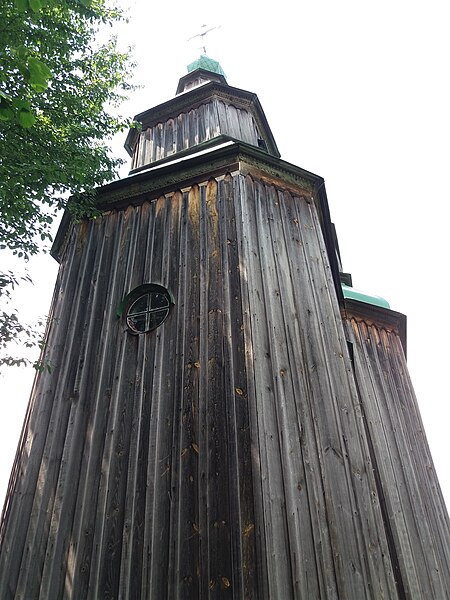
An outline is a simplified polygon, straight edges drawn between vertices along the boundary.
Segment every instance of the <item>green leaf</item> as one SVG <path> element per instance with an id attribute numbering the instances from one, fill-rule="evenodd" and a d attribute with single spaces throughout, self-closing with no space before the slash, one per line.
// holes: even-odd
<path id="1" fill-rule="evenodd" d="M 34 124 L 36 121 L 36 117 L 30 110 L 23 108 L 18 112 L 18 120 L 21 126 L 25 128 L 31 128 Z"/>
<path id="2" fill-rule="evenodd" d="M 19 99 L 17 98 L 13 100 L 11 104 L 13 108 L 14 109 L 18 111 L 22 110 L 26 110 L 31 111 L 31 107 L 29 101 L 23 99 Z"/>
<path id="3" fill-rule="evenodd" d="M 29 55 L 29 51 L 25 46 L 21 45 L 15 49 L 15 54 L 17 55 L 18 59 L 22 61 L 26 61 L 27 56 Z"/>
<path id="4" fill-rule="evenodd" d="M 38 92 L 45 91 L 48 86 L 48 81 L 51 77 L 52 73 L 45 63 L 34 57 L 29 57 L 27 65 L 29 72 L 29 82 L 32 87 Z"/>
<path id="5" fill-rule="evenodd" d="M 42 5 L 40 0 L 29 0 L 29 5 L 33 12 L 38 13 L 42 9 Z"/>
<path id="6" fill-rule="evenodd" d="M 26 11 L 28 8 L 28 0 L 14 0 L 14 4 L 17 9 L 21 12 L 26 12 Z"/>
<path id="7" fill-rule="evenodd" d="M 11 107 L 11 101 L 4 94 L 0 92 L 0 121 L 7 121 L 12 120 L 14 116 L 14 112 Z"/>
<path id="8" fill-rule="evenodd" d="M 12 109 L 8 107 L 6 107 L 0 106 L 0 120 L 3 121 L 8 121 L 14 118 L 14 113 Z"/>

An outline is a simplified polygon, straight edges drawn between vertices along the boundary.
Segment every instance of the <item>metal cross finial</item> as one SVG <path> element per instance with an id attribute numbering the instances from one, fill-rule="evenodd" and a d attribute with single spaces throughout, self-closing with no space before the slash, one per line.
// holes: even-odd
<path id="1" fill-rule="evenodd" d="M 188 39 L 187 41 L 190 41 L 200 36 L 202 44 L 201 48 L 202 48 L 204 54 L 206 54 L 206 46 L 204 42 L 204 38 L 210 31 L 215 30 L 220 28 L 220 25 L 218 26 L 211 27 L 207 29 L 204 29 L 208 26 L 204 23 L 201 27 L 202 31 Z"/>

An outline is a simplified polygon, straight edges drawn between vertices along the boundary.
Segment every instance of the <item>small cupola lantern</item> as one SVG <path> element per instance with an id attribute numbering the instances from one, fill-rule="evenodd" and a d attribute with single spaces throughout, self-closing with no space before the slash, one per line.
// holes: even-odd
<path id="1" fill-rule="evenodd" d="M 211 81 L 215 81 L 222 84 L 227 85 L 225 73 L 219 63 L 219 62 L 203 54 L 197 59 L 187 66 L 188 73 L 184 76 L 180 78 L 176 92 L 177 95 L 198 86 L 202 85 Z"/>

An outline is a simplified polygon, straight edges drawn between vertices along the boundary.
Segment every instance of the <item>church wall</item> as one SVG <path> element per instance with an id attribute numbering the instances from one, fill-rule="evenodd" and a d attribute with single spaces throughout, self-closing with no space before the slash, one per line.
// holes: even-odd
<path id="1" fill-rule="evenodd" d="M 0 594 L 1 598 L 118 598 L 141 599 L 245 598 L 271 600 L 302 598 L 399 598 L 354 379 L 317 213 L 307 194 L 288 192 L 277 184 L 236 173 L 191 186 L 122 211 L 110 210 L 103 217 L 72 226 L 56 286 L 47 353 L 55 368 L 39 377 L 33 395 L 2 534 Z M 127 292 L 146 282 L 160 283 L 171 291 L 176 302 L 166 323 L 148 335 L 131 335 L 115 311 Z"/>
<path id="2" fill-rule="evenodd" d="M 447 514 L 425 435 L 412 385 L 408 373 L 405 356 L 398 332 L 393 327 L 364 316 L 347 308 L 344 312 L 344 323 L 354 356 L 354 366 L 360 400 L 371 450 L 372 461 L 377 472 L 379 494 L 384 508 L 384 517 L 396 558 L 396 577 L 402 581 L 406 598 L 450 598 L 449 584 L 450 580 L 450 529 Z"/>

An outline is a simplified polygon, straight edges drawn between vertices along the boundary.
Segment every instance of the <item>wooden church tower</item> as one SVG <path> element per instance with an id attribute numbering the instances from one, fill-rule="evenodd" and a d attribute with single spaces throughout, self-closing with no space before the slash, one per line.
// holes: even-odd
<path id="1" fill-rule="evenodd" d="M 0 592 L 1 600 L 232 600 L 444 600 L 450 597 L 448 518 L 431 459 L 405 361 L 405 316 L 390 310 L 383 301 L 356 293 L 348 275 L 343 274 L 322 178 L 281 160 L 272 134 L 256 94 L 229 86 L 218 63 L 204 56 L 191 65 L 174 98 L 137 116 L 143 128 L 130 131 L 125 145 L 133 158 L 131 176 L 102 187 L 97 194 L 102 216 L 76 224 L 64 216 L 52 253 L 60 264 L 46 345 L 55 370 L 37 376 L 11 479 L 1 527 Z"/>

